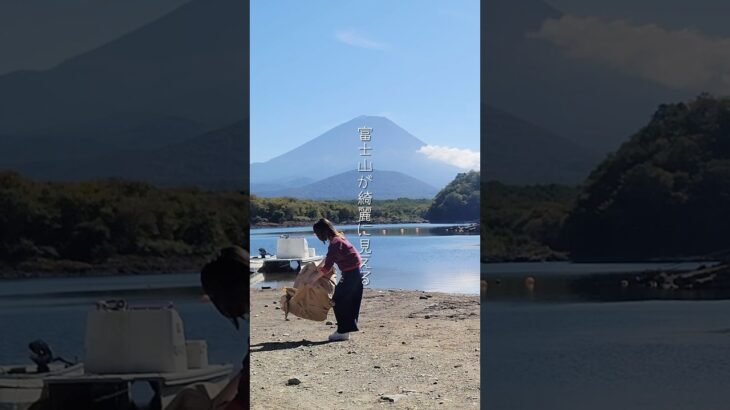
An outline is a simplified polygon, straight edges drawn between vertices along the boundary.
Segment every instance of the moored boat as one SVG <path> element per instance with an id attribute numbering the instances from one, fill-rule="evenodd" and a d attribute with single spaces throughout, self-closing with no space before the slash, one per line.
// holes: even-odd
<path id="1" fill-rule="evenodd" d="M 180 392 L 190 388 L 207 390 L 212 396 L 222 389 L 232 376 L 233 366 L 229 364 L 209 364 L 206 340 L 186 340 L 182 320 L 177 311 L 171 304 L 159 307 L 130 307 L 125 300 L 98 301 L 96 309 L 88 313 L 86 324 L 84 364 L 75 364 L 60 358 L 54 358 L 46 344 L 38 340 L 30 344 L 36 366 L 0 366 L 0 410 L 57 409 L 165 409 Z M 139 397 L 139 387 L 146 388 L 146 393 Z"/>
<path id="2" fill-rule="evenodd" d="M 69 376 L 75 376 L 82 375 L 84 371 L 83 364 L 52 363 L 48 365 L 49 369 L 45 372 L 38 372 L 38 365 L 0 365 L 0 410 L 24 410 L 28 409 L 42 397 L 45 380 L 50 377 Z"/>
<path id="3" fill-rule="evenodd" d="M 320 255 L 316 255 L 316 249 L 308 246 L 307 238 L 301 237 L 291 237 L 288 235 L 282 235 L 277 240 L 277 247 L 275 255 L 271 255 L 263 248 L 259 249 L 259 255 L 250 259 L 250 263 L 252 275 L 252 283 L 258 280 L 259 282 L 262 276 L 254 275 L 258 273 L 267 274 L 296 274 L 305 263 L 312 262 L 316 263 L 321 261 L 325 258 Z"/>

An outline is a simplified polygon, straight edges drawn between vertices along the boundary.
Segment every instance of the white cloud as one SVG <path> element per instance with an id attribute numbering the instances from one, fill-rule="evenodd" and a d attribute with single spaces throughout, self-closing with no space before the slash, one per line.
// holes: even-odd
<path id="1" fill-rule="evenodd" d="M 336 39 L 341 42 L 348 45 L 362 48 L 373 49 L 384 49 L 388 46 L 384 43 L 378 42 L 368 38 L 362 34 L 356 31 L 351 29 L 345 30 L 338 30 L 335 34 Z"/>
<path id="2" fill-rule="evenodd" d="M 480 152 L 467 149 L 463 149 L 444 146 L 432 145 L 423 145 L 417 152 L 424 154 L 430 159 L 436 160 L 442 162 L 464 169 L 468 169 L 479 170 L 480 166 Z"/>
<path id="3" fill-rule="evenodd" d="M 566 15 L 558 19 L 547 19 L 539 31 L 527 35 L 532 38 L 544 39 L 563 49 L 571 57 L 607 64 L 625 73 L 643 78 L 669 87 L 696 92 L 706 91 L 714 93 L 730 93 L 730 38 L 710 37 L 692 29 L 669 30 L 653 24 L 637 25 L 625 20 L 605 22 L 595 18 Z"/>

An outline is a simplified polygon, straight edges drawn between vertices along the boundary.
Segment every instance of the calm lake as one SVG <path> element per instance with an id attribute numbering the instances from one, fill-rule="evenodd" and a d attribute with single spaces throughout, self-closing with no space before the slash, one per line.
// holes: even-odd
<path id="1" fill-rule="evenodd" d="M 369 231 L 372 254 L 368 263 L 372 268 L 369 287 L 380 288 L 403 289 L 475 294 L 479 292 L 479 235 L 449 235 L 442 232 L 443 228 L 454 225 L 432 224 L 408 224 L 386 225 L 373 225 Z M 276 240 L 283 234 L 287 234 L 291 237 L 300 236 L 307 238 L 309 247 L 315 247 L 317 255 L 326 255 L 327 247 L 313 235 L 311 227 L 299 227 L 297 228 L 268 228 L 251 230 L 251 252 L 256 255 L 258 248 L 265 248 L 269 253 L 276 254 Z M 359 250 L 359 239 L 356 225 L 337 226 Z M 267 274 L 266 281 L 257 283 L 256 287 L 267 286 L 279 287 L 292 282 L 291 277 L 279 282 Z"/>
<path id="2" fill-rule="evenodd" d="M 658 289 L 651 293 L 637 293 L 606 280 L 610 289 L 600 289 L 593 292 L 571 285 L 575 280 L 591 276 L 676 268 L 694 268 L 700 264 L 620 264 L 517 263 L 482 265 L 482 277 L 490 282 L 481 304 L 481 356 L 482 406 L 489 409 L 593 409 L 728 409 L 727 390 L 730 375 L 730 302 L 727 295 L 712 293 L 695 300 Z M 535 278 L 535 287 L 528 291 L 524 279 L 528 276 Z"/>
<path id="3" fill-rule="evenodd" d="M 247 347 L 247 325 L 237 332 L 228 321 L 222 318 L 211 304 L 202 301 L 198 274 L 167 274 L 161 275 L 11 280 L 0 281 L 0 324 L 3 330 L 0 339 L 0 364 L 29 363 L 27 344 L 33 340 L 41 339 L 47 342 L 56 354 L 72 361 L 76 356 L 82 361 L 86 314 L 95 307 L 96 300 L 124 298 L 132 305 L 159 306 L 173 302 L 182 317 L 187 339 L 207 339 L 210 363 L 232 363 L 238 367 Z M 479 236 L 436 235 L 433 230 L 444 226 L 423 224 L 377 226 L 372 237 L 372 271 L 370 287 L 414 289 L 454 292 L 477 293 L 479 288 Z M 309 228 L 256 229 L 252 233 L 252 251 L 264 246 L 274 253 L 276 238 L 282 233 L 309 235 Z M 325 254 L 325 246 L 311 235 L 310 247 L 315 247 L 318 254 Z M 357 238 L 357 233 L 344 226 L 347 237 Z"/>
<path id="4" fill-rule="evenodd" d="M 88 311 L 95 308 L 96 301 L 101 299 L 124 298 L 132 305 L 165 306 L 170 302 L 174 303 L 182 318 L 187 339 L 208 339 L 209 363 L 232 363 L 238 367 L 247 347 L 248 334 L 245 325 L 238 333 L 230 323 L 222 318 L 211 304 L 202 301 L 198 274 L 172 274 L 164 275 L 9 280 L 0 281 L 0 324 L 3 330 L 0 339 L 0 363 L 7 364 L 30 363 L 28 343 L 39 338 L 47 342 L 55 354 L 69 360 L 83 359 L 85 322 Z"/>

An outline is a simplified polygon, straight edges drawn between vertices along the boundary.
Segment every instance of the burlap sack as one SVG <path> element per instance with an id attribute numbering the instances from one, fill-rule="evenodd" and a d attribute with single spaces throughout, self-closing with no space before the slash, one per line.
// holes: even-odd
<path id="1" fill-rule="evenodd" d="M 331 306 L 331 299 L 333 295 L 336 284 L 334 271 L 330 277 L 325 276 L 320 278 L 312 285 L 307 284 L 309 280 L 312 276 L 317 274 L 317 268 L 316 264 L 310 262 L 303 265 L 299 273 L 295 279 L 294 287 L 288 287 L 284 288 L 284 294 L 281 298 L 281 308 L 284 312 L 286 317 L 289 313 L 302 318 L 317 321 L 325 321 Z"/>

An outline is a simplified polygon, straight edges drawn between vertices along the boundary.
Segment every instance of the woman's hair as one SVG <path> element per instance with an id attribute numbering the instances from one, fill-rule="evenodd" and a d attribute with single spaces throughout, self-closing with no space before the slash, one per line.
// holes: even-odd
<path id="1" fill-rule="evenodd" d="M 204 291 L 222 315 L 230 319 L 238 329 L 238 323 L 237 319 L 250 313 L 249 291 L 250 284 L 249 265 L 249 253 L 238 245 L 222 249 L 216 259 L 205 265 L 201 271 L 201 283 Z"/>
<path id="2" fill-rule="evenodd" d="M 314 232 L 318 239 L 324 242 L 336 236 L 344 236 L 341 232 L 337 231 L 332 222 L 325 218 L 322 218 L 314 224 L 313 227 Z"/>

